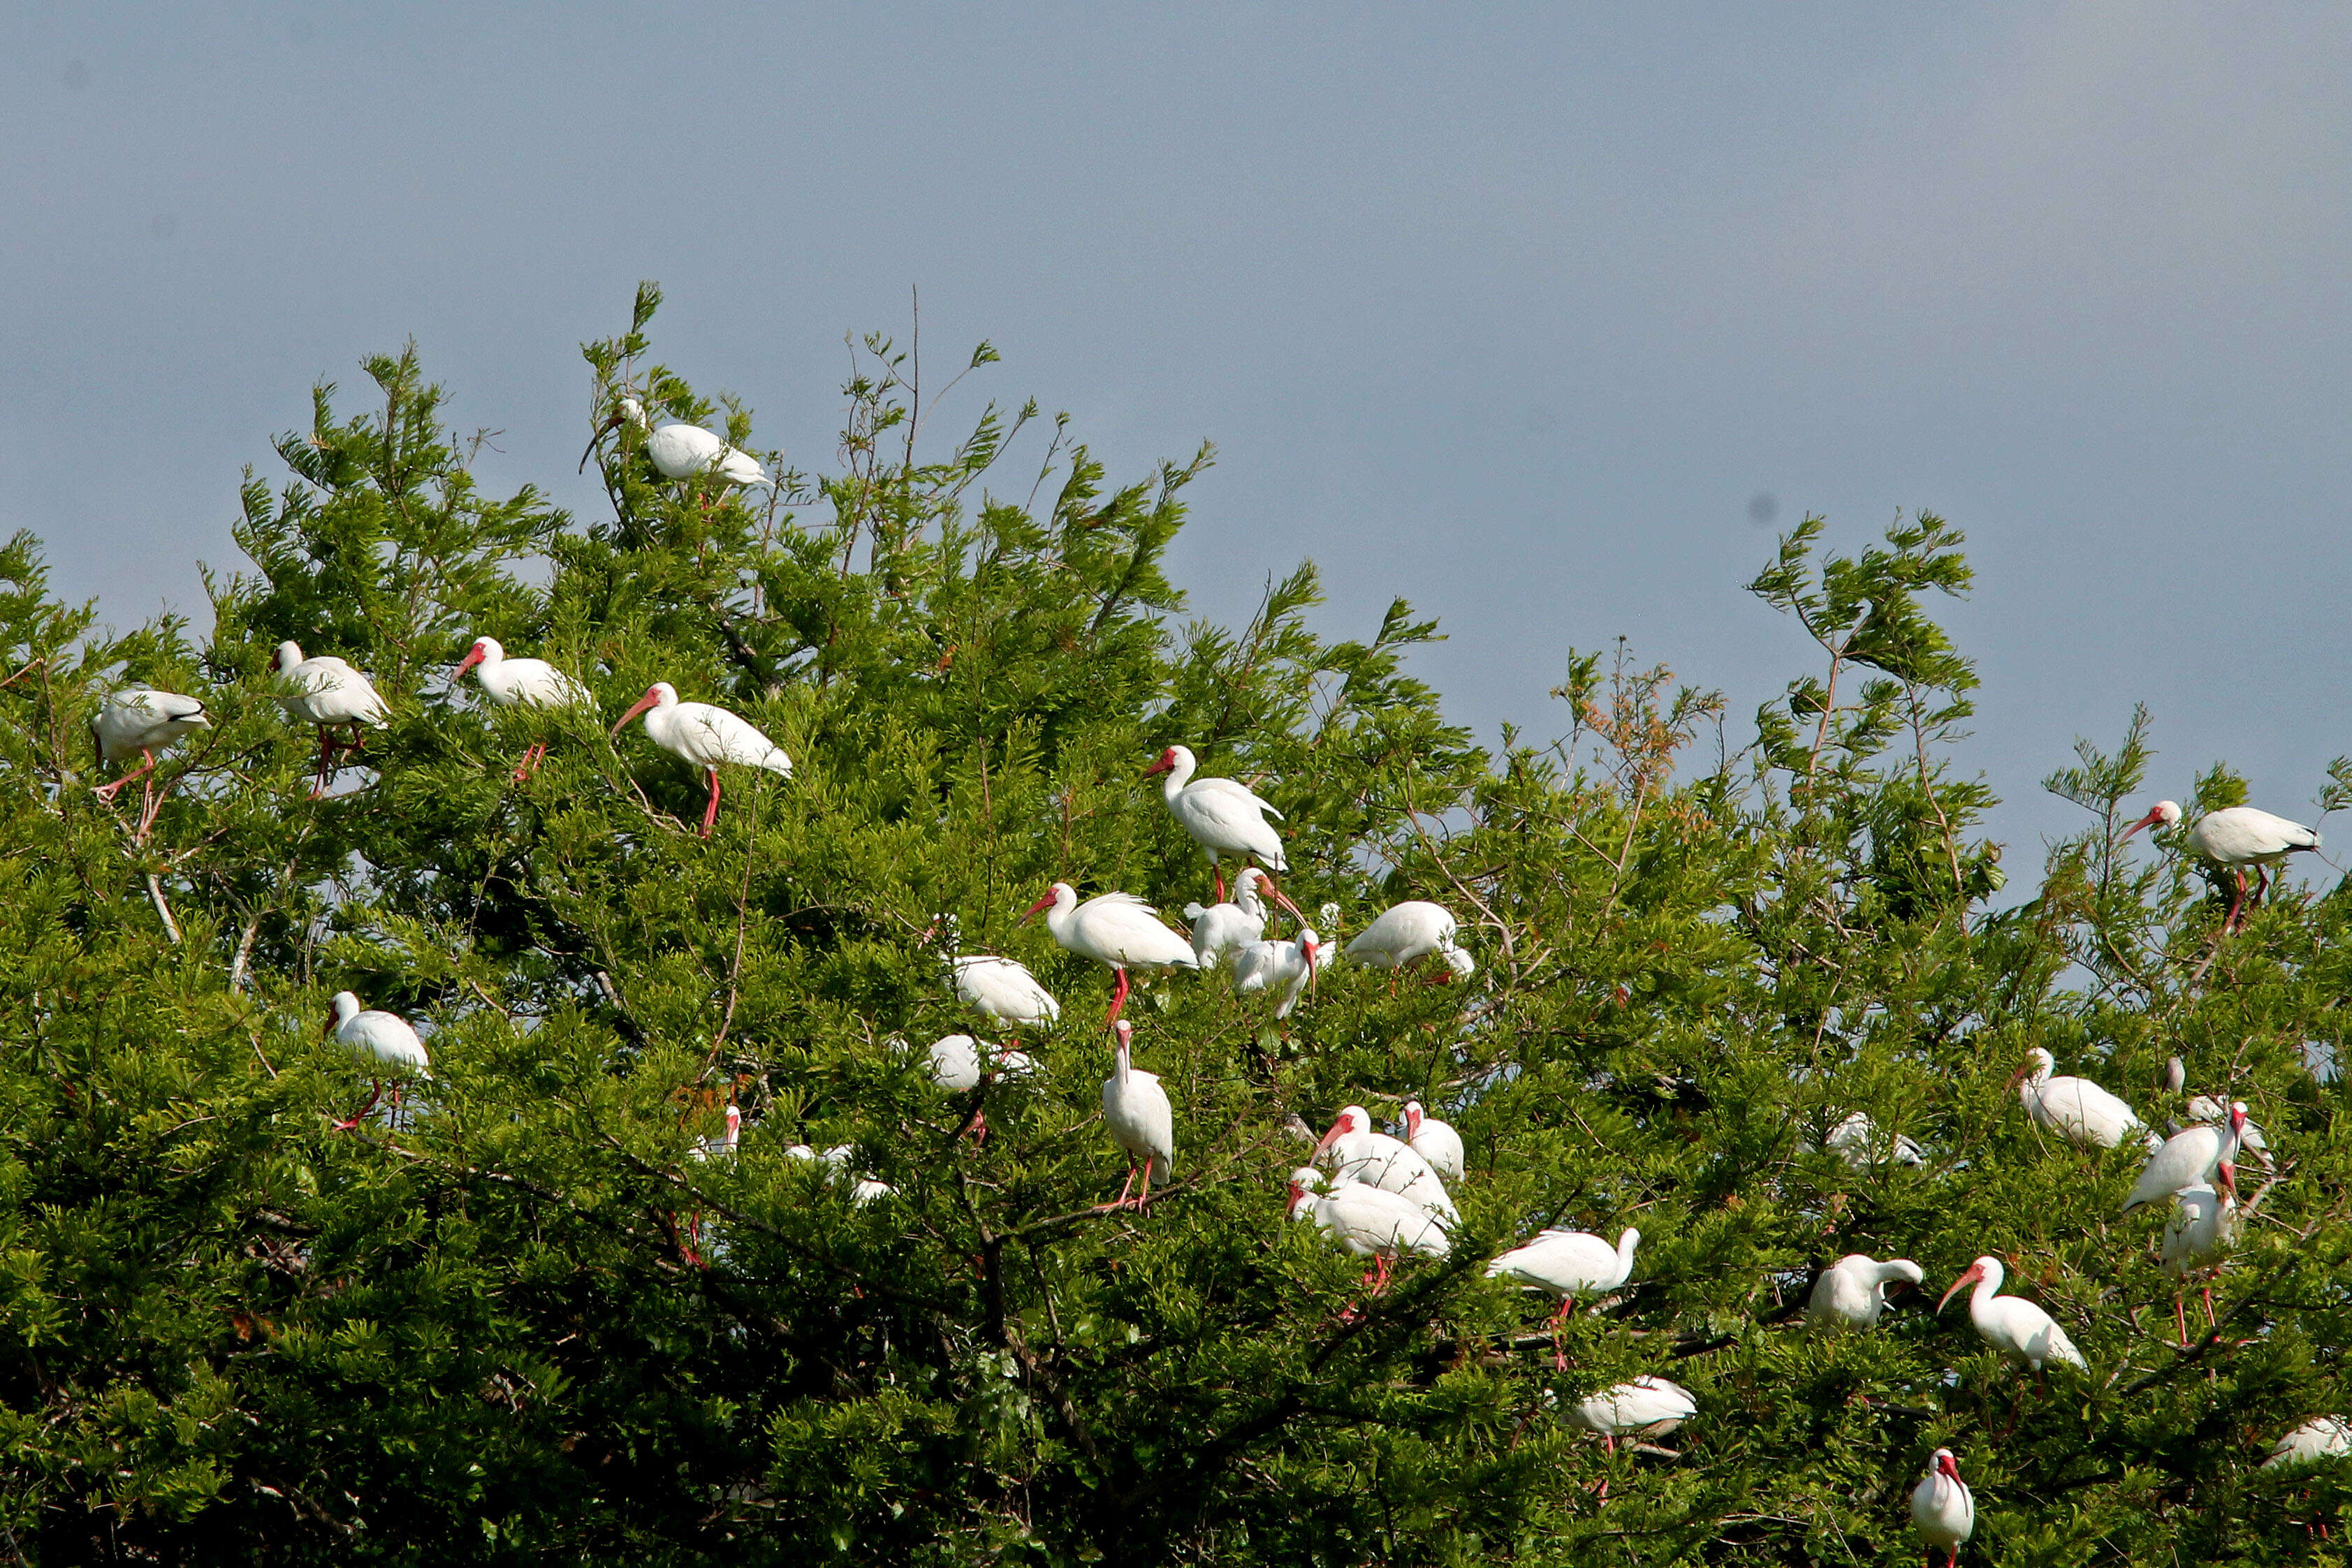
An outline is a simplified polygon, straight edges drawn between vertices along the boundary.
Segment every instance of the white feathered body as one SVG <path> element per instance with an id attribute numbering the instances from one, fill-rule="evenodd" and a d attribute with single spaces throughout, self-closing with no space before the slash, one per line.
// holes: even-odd
<path id="1" fill-rule="evenodd" d="M 1270 815 L 1279 821 L 1282 814 L 1241 783 L 1223 778 L 1193 779 L 1197 760 L 1188 747 L 1174 745 L 1165 752 L 1158 768 L 1167 773 L 1162 797 L 1185 831 L 1205 849 L 1214 863 L 1226 855 L 1243 856 L 1277 872 L 1287 868 L 1280 835 L 1265 819 Z"/>
<path id="2" fill-rule="evenodd" d="M 2185 1187 L 2209 1183 L 2224 1158 L 2234 1162 L 2239 1137 L 2229 1120 L 2219 1125 L 2202 1124 L 2189 1127 L 2170 1137 L 2152 1154 L 2142 1169 L 2124 1206 L 2124 1212 L 2159 1200 Z"/>
<path id="3" fill-rule="evenodd" d="M 1246 866 L 1235 876 L 1229 902 L 1208 906 L 1187 904 L 1184 914 L 1192 927 L 1192 945 L 1200 966 L 1203 969 L 1216 968 L 1229 954 L 1263 940 L 1268 912 L 1258 889 L 1265 876 L 1255 866 Z"/>
<path id="4" fill-rule="evenodd" d="M 1566 1418 L 1578 1426 L 1612 1439 L 1663 1437 L 1672 1433 L 1698 1412 L 1696 1401 L 1688 1391 L 1669 1380 L 1653 1375 L 1645 1375 L 1602 1390 L 1571 1406 Z"/>
<path id="5" fill-rule="evenodd" d="M 1045 925 L 1056 943 L 1066 950 L 1116 967 L 1198 968 L 1199 962 L 1190 943 L 1162 923 L 1148 903 L 1125 893 L 1107 893 L 1080 903 L 1067 883 L 1055 883 L 1050 895 L 1055 902 L 1045 914 Z"/>
<path id="6" fill-rule="evenodd" d="M 595 699 L 586 687 L 548 662 L 533 657 L 508 657 L 496 639 L 478 638 L 469 656 L 478 684 L 490 701 L 500 707 L 593 708 Z"/>
<path id="7" fill-rule="evenodd" d="M 1427 1208 L 1396 1194 L 1341 1176 L 1331 1178 L 1319 1194 L 1315 1188 L 1318 1175 L 1309 1166 L 1293 1172 L 1292 1218 L 1312 1218 L 1318 1228 L 1357 1256 L 1409 1250 L 1442 1260 L 1450 1248 L 1444 1221 Z"/>
<path id="8" fill-rule="evenodd" d="M 1376 967 L 1400 968 L 1425 956 L 1435 953 L 1452 974 L 1465 978 L 1475 972 L 1475 964 L 1456 940 L 1457 923 L 1452 915 L 1435 903 L 1416 900 L 1401 903 L 1388 909 L 1346 944 L 1343 953 L 1349 960 Z"/>
<path id="9" fill-rule="evenodd" d="M 2259 809 L 2240 806 L 2213 811 L 2198 820 L 2189 834 L 2193 847 L 2204 857 L 2234 868 L 2279 862 L 2294 851 L 2317 849 L 2321 838 L 2315 830 Z"/>
<path id="10" fill-rule="evenodd" d="M 1024 1077 L 1034 1070 L 1034 1062 L 1024 1051 L 1006 1051 L 968 1034 L 957 1033 L 942 1037 L 928 1050 L 927 1063 L 930 1076 L 939 1086 L 951 1092 L 965 1092 L 978 1087 L 983 1075 L 991 1073 L 1008 1078 Z"/>
<path id="11" fill-rule="evenodd" d="M 1972 1535 L 1975 1515 L 1972 1491 L 1956 1474 L 1946 1474 L 1937 1460 L 1931 1460 L 1930 1469 L 1911 1492 L 1910 1511 L 1914 1525 L 1927 1547 L 1945 1552 L 1948 1560 L 1956 1557 L 1958 1548 Z M 1940 1449 L 1937 1458 L 1947 1457 L 1948 1451 Z"/>
<path id="12" fill-rule="evenodd" d="M 2086 1370 L 2086 1361 L 2063 1330 L 2042 1307 L 2020 1298 L 1996 1295 L 2005 1277 L 2004 1266 L 1996 1259 L 1985 1257 L 1976 1260 L 1979 1275 L 1969 1302 L 1969 1320 L 1987 1343 L 2008 1358 L 2039 1372 L 2052 1360 Z"/>
<path id="13" fill-rule="evenodd" d="M 1306 927 L 1291 941 L 1255 941 L 1238 949 L 1232 956 L 1232 972 L 1236 990 L 1242 993 L 1268 992 L 1279 998 L 1275 1017 L 1287 1018 L 1313 974 L 1312 948 L 1318 939 L 1312 927 Z"/>
<path id="14" fill-rule="evenodd" d="M 277 668 L 287 691 L 277 698 L 296 720 L 322 727 L 358 723 L 381 727 L 386 724 L 389 712 L 369 677 L 339 657 L 329 655 L 305 656 L 298 644 L 289 641 L 279 644 L 276 657 Z"/>
<path id="15" fill-rule="evenodd" d="M 1817 1328 L 1865 1330 L 1875 1326 L 1885 1311 L 1886 1285 L 1898 1279 L 1916 1284 L 1924 1281 L 1924 1270 L 1907 1259 L 1880 1262 L 1862 1254 L 1850 1254 L 1822 1272 L 1808 1299 L 1807 1320 Z"/>
<path id="16" fill-rule="evenodd" d="M 1465 1148 L 1458 1132 L 1445 1122 L 1428 1116 L 1418 1101 L 1409 1101 L 1404 1108 L 1408 1146 L 1422 1156 L 1443 1180 L 1454 1183 L 1463 1179 L 1465 1167 Z"/>
<path id="17" fill-rule="evenodd" d="M 1102 1086 L 1101 1105 L 1106 1124 L 1117 1144 L 1137 1166 L 1146 1166 L 1150 1182 L 1164 1183 L 1171 1173 L 1174 1152 L 1172 1107 L 1157 1074 L 1132 1068 L 1127 1041 L 1123 1037 L 1117 1047 L 1114 1071 Z"/>
<path id="18" fill-rule="evenodd" d="M 2020 1099 L 2037 1124 L 2083 1146 L 2112 1148 L 2143 1129 L 2140 1119 L 2126 1102 L 2086 1078 L 2053 1074 L 2054 1060 L 2047 1051 L 2036 1047 L 2031 1053 L 2033 1070 L 2019 1084 Z"/>
<path id="19" fill-rule="evenodd" d="M 140 755 L 169 746 L 188 733 L 209 727 L 205 704 L 197 698 L 136 685 L 118 690 L 106 696 L 89 723 L 100 766 L 111 768 Z"/>
<path id="20" fill-rule="evenodd" d="M 1824 1149 L 1839 1154 L 1850 1169 L 1867 1169 L 1880 1155 L 1880 1134 L 1873 1119 L 1866 1113 L 1856 1111 L 1844 1117 L 1822 1142 Z M 1886 1149 L 1886 1157 L 1906 1166 L 1920 1166 L 1926 1162 L 1922 1146 L 1906 1135 L 1897 1134 Z"/>
<path id="21" fill-rule="evenodd" d="M 2161 1245 L 2161 1263 L 2168 1272 L 2182 1276 L 2221 1263 L 2237 1242 L 2241 1228 L 2241 1214 L 2234 1195 L 2205 1183 L 2179 1189 L 2173 1195 L 2174 1209 L 2168 1221 Z"/>
<path id="22" fill-rule="evenodd" d="M 349 991 L 337 993 L 333 999 L 338 1019 L 333 1030 L 336 1040 L 354 1055 L 370 1063 L 421 1074 L 429 1072 L 427 1051 L 410 1023 L 388 1011 L 362 1008 L 356 997 Z"/>
<path id="23" fill-rule="evenodd" d="M 1024 964 L 1010 958 L 990 955 L 960 956 L 952 959 L 958 998 L 1000 1023 L 1040 1028 L 1058 1019 L 1059 1004 Z"/>
<path id="24" fill-rule="evenodd" d="M 2324 1416 L 2305 1422 L 2282 1436 L 2260 1468 L 2290 1470 L 2352 1454 L 2352 1424 L 2338 1416 Z"/>
<path id="25" fill-rule="evenodd" d="M 1370 1131 L 1368 1113 L 1350 1106 L 1341 1115 L 1352 1118 L 1351 1129 L 1328 1141 L 1328 1149 L 1338 1179 L 1353 1181 L 1403 1197 L 1452 1223 L 1459 1213 L 1433 1166 L 1408 1145 L 1391 1136 Z"/>
<path id="26" fill-rule="evenodd" d="M 680 701 L 669 683 L 659 683 L 647 694 L 656 700 L 645 712 L 645 728 L 657 746 L 694 766 L 710 769 L 727 764 L 757 768 L 789 778 L 793 768 L 790 758 L 752 724 L 731 712 L 708 704 Z"/>
<path id="27" fill-rule="evenodd" d="M 652 426 L 635 399 L 624 399 L 622 412 L 645 432 L 645 451 L 657 471 L 669 479 L 682 479 L 712 468 L 738 486 L 761 486 L 770 482 L 764 466 L 753 456 L 728 445 L 720 437 L 702 426 L 676 422 Z"/>
<path id="28" fill-rule="evenodd" d="M 1592 1234 L 1555 1228 L 1544 1231 L 1527 1243 L 1498 1255 L 1486 1268 L 1487 1278 L 1503 1278 L 1546 1291 L 1562 1300 L 1601 1293 L 1619 1288 L 1630 1278 L 1640 1232 L 1627 1227 L 1614 1246 Z"/>

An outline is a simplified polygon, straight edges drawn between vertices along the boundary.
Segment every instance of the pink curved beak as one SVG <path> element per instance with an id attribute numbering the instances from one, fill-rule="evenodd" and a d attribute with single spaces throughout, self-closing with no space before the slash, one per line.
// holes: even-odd
<path id="1" fill-rule="evenodd" d="M 1303 914 L 1286 894 L 1281 892 L 1271 874 L 1264 873 L 1261 869 L 1260 874 L 1265 892 L 1282 907 L 1286 910 L 1300 925 L 1307 925 Z"/>
<path id="2" fill-rule="evenodd" d="M 2163 819 L 2160 810 L 2152 809 L 2146 816 L 2127 827 L 2118 838 L 2118 842 L 2126 840 L 2143 829 L 2151 828 L 2162 822 Z"/>
<path id="3" fill-rule="evenodd" d="M 1312 1157 L 1318 1157 L 1347 1130 L 1348 1121 L 1344 1116 L 1335 1122 L 1315 1146 Z"/>
<path id="4" fill-rule="evenodd" d="M 1318 945 L 1311 939 L 1301 943 L 1302 953 L 1307 967 L 1307 981 L 1310 991 L 1315 989 L 1317 984 Z"/>
<path id="5" fill-rule="evenodd" d="M 1054 894 L 1048 893 L 1027 909 L 1017 924 L 1024 924 L 1027 920 L 1054 906 L 1056 901 Z"/>
<path id="6" fill-rule="evenodd" d="M 1941 1473 L 1956 1482 L 1960 1480 L 1956 1460 L 1951 1455 L 1946 1454 L 1939 1458 L 1938 1465 Z"/>
<path id="7" fill-rule="evenodd" d="M 1146 779 L 1172 769 L 1174 763 L 1173 749 L 1170 748 L 1162 753 L 1159 758 L 1140 778 Z"/>
<path id="8" fill-rule="evenodd" d="M 1937 1311 L 1940 1312 L 1952 1298 L 1966 1286 L 1980 1282 L 1984 1277 L 1980 1269 L 1973 1264 L 1958 1278 L 1939 1301 Z"/>
<path id="9" fill-rule="evenodd" d="M 478 642 L 467 653 L 449 677 L 449 682 L 453 685 L 460 682 L 467 672 L 483 662 L 484 654 Z"/>
<path id="10" fill-rule="evenodd" d="M 622 716 L 612 727 L 612 733 L 617 735 L 618 731 L 647 710 L 658 705 L 659 697 L 657 692 L 650 690 Z"/>

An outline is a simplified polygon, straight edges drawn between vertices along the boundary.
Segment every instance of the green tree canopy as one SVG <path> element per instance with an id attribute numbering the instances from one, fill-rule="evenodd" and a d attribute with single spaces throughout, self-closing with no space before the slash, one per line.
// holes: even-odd
<path id="1" fill-rule="evenodd" d="M 2334 1552 L 2344 1478 L 2257 1468 L 2282 1432 L 2341 1410 L 2351 1146 L 2337 1081 L 2352 904 L 2289 885 L 2225 934 L 2228 886 L 2171 838 L 2116 842 L 2153 781 L 2141 716 L 2049 780 L 2085 813 L 2028 897 L 2007 897 L 1984 785 L 1959 759 L 1976 676 L 1935 615 L 1970 583 L 1957 528 L 1922 513 L 1848 557 L 1808 518 L 1751 586 L 1796 631 L 1787 694 L 1747 724 L 1628 651 L 1564 653 L 1557 709 L 1482 749 L 1408 666 L 1436 629 L 1401 600 L 1358 641 L 1321 633 L 1313 567 L 1273 580 L 1247 626 L 1192 622 L 1164 562 L 1210 451 L 1123 482 L 1036 405 L 951 413 L 898 344 L 866 339 L 837 455 L 752 488 L 657 474 L 621 396 L 759 454 L 752 417 L 652 361 L 650 287 L 624 335 L 587 345 L 604 511 L 576 519 L 535 489 L 486 496 L 414 352 L 368 361 L 363 398 L 330 387 L 243 489 L 243 571 L 210 577 L 210 630 L 171 615 L 119 636 L 51 594 L 32 538 L 0 549 L 0 911 L 13 959 L 0 986 L 0 1304 L 7 1344 L 0 1539 L 25 1563 L 1912 1563 L 1906 1496 L 1937 1446 L 1953 1448 L 1979 1500 L 1975 1556 L 2017 1563 L 2313 1561 Z M 1176 742 L 1283 811 L 1289 895 L 1342 942 L 1400 899 L 1445 904 L 1478 967 L 1449 986 L 1337 963 L 1286 1021 L 1215 974 L 1147 979 L 1129 1006 L 1137 1057 L 1175 1104 L 1175 1173 L 1143 1211 L 1108 1209 L 1127 1167 L 1098 1117 L 1109 976 L 1018 918 L 1049 883 L 1206 903 L 1208 864 L 1139 773 Z M 2163 1122 L 2190 1113 L 2155 1085 L 2177 1054 L 2194 1093 L 2246 1100 L 2269 1147 L 2244 1161 L 2245 1236 L 2182 1348 L 2157 1248 L 2164 1206 L 2119 1217 L 2142 1148 L 2076 1149 L 2026 1116 L 2011 1078 L 2036 1046 Z M 1468 1154 L 1447 1258 L 1406 1258 L 1386 1287 L 1286 1207 L 1286 1177 L 1344 1104 L 1392 1123 L 1414 1097 L 1459 1128 Z M 949 945 L 1021 958 L 1064 1003 L 1056 1026 L 1019 1032 L 1037 1071 L 950 1093 L 925 1068 L 929 1041 L 986 1026 L 955 997 Z M 744 716 L 791 753 L 792 779 L 734 773 L 708 840 L 701 774 L 612 722 L 656 680 Z M 271 657 L 285 639 L 371 672 L 391 717 L 319 798 Z M 107 693 L 135 682 L 202 696 L 212 723 L 161 758 L 151 829 L 136 785 L 101 800 L 87 725 Z M 2089 1372 L 2012 1368 L 1934 1296 L 1986 1252 L 2084 1348 Z M 1565 1319 L 1485 1266 L 1547 1225 L 1615 1235 L 1641 1229 L 1633 1279 Z M 322 1032 L 341 989 L 418 1024 L 433 1072 L 351 1129 L 371 1073 Z M 1916 1260 L 1928 1281 L 1868 1334 L 1809 1333 L 1802 1308 L 1816 1270 L 1850 1252 Z M 498 709 L 450 672 L 483 634 L 584 682 L 598 713 Z M 1608 1449 L 1573 1418 L 1593 1392 L 1644 1374 L 1686 1385 L 1698 1411 L 1675 1435 Z M 2191 817 L 2243 795 L 2220 765 L 2195 779 Z M 1823 1145 L 1858 1112 L 1874 1133 L 1847 1153 Z M 731 1104 L 740 1147 L 709 1153 Z"/>

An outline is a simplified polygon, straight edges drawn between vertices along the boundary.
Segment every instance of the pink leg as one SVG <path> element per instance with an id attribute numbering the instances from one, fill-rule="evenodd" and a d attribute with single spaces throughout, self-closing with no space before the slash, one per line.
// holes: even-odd
<path id="1" fill-rule="evenodd" d="M 1120 1015 L 1129 993 L 1129 977 L 1123 967 L 1115 967 L 1116 981 L 1114 996 L 1106 1024 L 1107 1029 L 1116 1024 Z"/>
<path id="2" fill-rule="evenodd" d="M 1382 1252 L 1376 1255 L 1377 1277 L 1373 1290 L 1374 1294 L 1381 1293 L 1389 1281 L 1393 1269 L 1394 1260 L 1392 1254 Z"/>
<path id="3" fill-rule="evenodd" d="M 352 1119 L 333 1124 L 333 1130 L 347 1131 L 354 1129 L 362 1124 L 375 1106 L 382 1095 L 382 1081 L 372 1082 L 372 1091 L 368 1099 Z"/>
<path id="4" fill-rule="evenodd" d="M 1213 860 L 1213 875 L 1215 888 L 1216 901 L 1219 904 L 1226 902 L 1226 891 L 1222 877 L 1221 867 Z"/>
<path id="5" fill-rule="evenodd" d="M 2218 1322 L 2214 1310 L 2209 1283 L 2202 1287 L 2202 1297 L 2209 1322 L 2209 1327 L 2218 1328 Z"/>
<path id="6" fill-rule="evenodd" d="M 2185 1313 L 2182 1292 L 2176 1292 L 2176 1318 L 2179 1335 L 2179 1347 L 2185 1350 L 2189 1346 L 2185 1323 Z"/>
<path id="7" fill-rule="evenodd" d="M 711 832 L 718 812 L 721 793 L 719 775 L 716 768 L 709 768 L 710 787 L 709 798 L 700 830 L 701 837 L 708 838 Z"/>
<path id="8" fill-rule="evenodd" d="M 1147 1156 L 1140 1167 L 1140 1185 L 1133 1206 L 1139 1215 L 1148 1206 L 1150 1191 L 1150 1182 L 1152 1161 Z"/>
<path id="9" fill-rule="evenodd" d="M 313 797 L 323 794 L 330 778 L 335 751 L 335 743 L 330 729 L 322 725 L 320 729 L 320 751 L 314 773 Z"/>
<path id="10" fill-rule="evenodd" d="M 1136 1174 L 1135 1165 L 1131 1159 L 1127 1179 L 1123 1184 L 1119 1197 L 1109 1207 L 1115 1210 L 1127 1207 L 1129 1192 L 1134 1184 Z"/>
<path id="11" fill-rule="evenodd" d="M 95 788 L 93 791 L 100 799 L 111 801 L 121 789 L 130 782 L 150 772 L 155 765 L 151 752 L 142 750 L 142 765 L 118 779 Z"/>
<path id="12" fill-rule="evenodd" d="M 2228 915 L 2225 918 L 2225 932 L 2236 930 L 2245 898 L 2245 883 L 2242 870 L 2233 873 L 2236 892 Z"/>
<path id="13" fill-rule="evenodd" d="M 1563 1299 L 1561 1305 L 1552 1321 L 1553 1336 L 1555 1341 L 1555 1359 L 1557 1370 L 1565 1370 L 1567 1364 L 1565 1359 L 1563 1339 L 1564 1326 L 1573 1305 L 1573 1296 Z"/>

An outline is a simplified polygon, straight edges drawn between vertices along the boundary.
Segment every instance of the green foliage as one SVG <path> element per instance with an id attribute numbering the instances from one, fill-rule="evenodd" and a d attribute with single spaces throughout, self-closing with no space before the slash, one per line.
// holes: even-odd
<path id="1" fill-rule="evenodd" d="M 0 1531 L 25 1562 L 1910 1563 L 1905 1494 L 1937 1443 L 1956 1448 L 1980 1504 L 1975 1554 L 2014 1563 L 2307 1561 L 2338 1525 L 2344 1478 L 2258 1473 L 2262 1446 L 2307 1416 L 2339 1410 L 2352 1140 L 2311 1052 L 2342 1049 L 2352 900 L 2283 890 L 2230 936 L 2205 867 L 2116 836 L 2148 784 L 2145 715 L 2049 780 L 2090 820 L 2006 907 L 1985 785 L 1955 764 L 1977 678 L 1933 614 L 1971 583 L 1956 529 L 1923 514 L 1849 558 L 1808 517 L 1753 585 L 1819 652 L 1735 746 L 1719 699 L 1616 651 L 1568 654 L 1557 741 L 1477 747 L 1410 666 L 1438 630 L 1399 600 L 1360 642 L 1318 635 L 1312 566 L 1273 580 L 1246 627 L 1190 622 L 1163 564 L 1210 452 L 1123 483 L 1036 405 L 982 408 L 948 442 L 913 346 L 863 340 L 837 464 L 753 490 L 656 474 L 622 397 L 755 451 L 751 414 L 652 361 L 650 285 L 623 335 L 585 345 L 606 517 L 581 524 L 532 491 L 486 497 L 412 351 L 367 362 L 376 401 L 353 413 L 321 386 L 310 433 L 277 442 L 287 478 L 246 483 L 242 574 L 213 579 L 210 636 L 168 618 L 118 637 L 49 595 L 33 540 L 0 549 L 0 915 L 16 958 L 0 988 L 0 1333 L 9 1344 Z M 1177 1106 L 1176 1176 L 1143 1214 L 1106 1210 L 1125 1168 L 1097 1118 L 1107 978 L 1017 916 L 1055 879 L 1182 907 L 1208 869 L 1140 771 L 1172 741 L 1282 810 L 1296 902 L 1338 906 L 1340 940 L 1402 897 L 1448 904 L 1480 967 L 1465 984 L 1333 967 L 1283 1028 L 1215 975 L 1146 981 L 1132 1004 L 1138 1054 Z M 2056 1143 L 2021 1114 L 2009 1077 L 2035 1045 L 2164 1118 L 2186 1113 L 2145 1088 L 2178 1053 L 2196 1091 L 2245 1098 L 2273 1140 L 2245 1246 L 2216 1284 L 2221 1326 L 2176 1349 L 2154 1215 L 2115 1217 L 2140 1156 Z M 1368 1294 L 1360 1263 L 1285 1214 L 1284 1176 L 1343 1103 L 1391 1119 L 1411 1096 L 1455 1123 L 1469 1149 L 1452 1254 Z M 1959 1312 L 1906 1297 L 1877 1333 L 1832 1340 L 1801 1324 L 1812 1270 L 1850 1251 L 1917 1259 L 1937 1288 L 1987 1250 L 2084 1346 L 2093 1373 L 2030 1378 L 1990 1356 Z M 928 1041 L 976 1024 L 953 996 L 942 915 L 968 950 L 1019 956 L 1066 1004 L 1059 1026 L 1023 1035 L 1039 1072 L 950 1096 L 924 1071 Z M 703 777 L 611 720 L 656 680 L 748 716 L 795 758 L 792 779 L 730 775 L 714 834 L 697 836 Z M 392 720 L 321 799 L 269 664 L 282 639 L 373 672 Z M 203 695 L 214 722 L 163 760 L 158 814 L 95 797 L 87 719 L 127 679 Z M 1632 1284 L 1549 1331 L 1484 1262 L 1545 1224 L 1644 1234 Z M 367 1073 L 320 1034 L 339 988 L 421 1023 L 434 1075 L 348 1132 Z M 1688 1385 L 1700 1415 L 1675 1437 L 1609 1453 L 1565 1417 L 1586 1394 L 1646 1372 Z M 497 709 L 448 674 L 481 634 L 583 680 L 604 717 Z M 1880 1130 L 1876 1156 L 1851 1163 L 1822 1144 L 1857 1111 Z M 740 1151 L 698 1158 L 730 1102 L 746 1113 Z M 2193 782 L 2196 811 L 2243 795 L 2220 768 Z"/>

